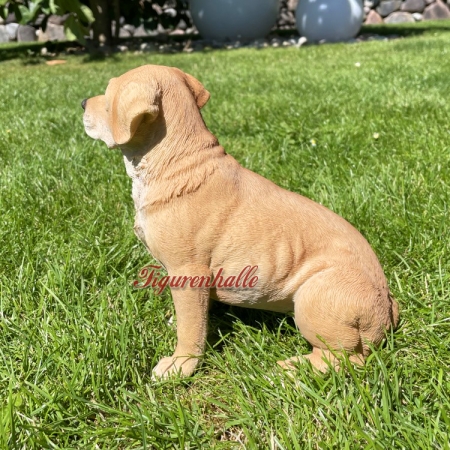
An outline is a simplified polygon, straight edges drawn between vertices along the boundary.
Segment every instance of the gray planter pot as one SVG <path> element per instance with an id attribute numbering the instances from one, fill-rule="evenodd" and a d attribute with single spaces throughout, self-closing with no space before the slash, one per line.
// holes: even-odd
<path id="1" fill-rule="evenodd" d="M 359 31 L 361 27 L 363 19 L 363 7 L 362 0 L 299 0 L 296 12 L 296 21 L 297 27 L 301 35 L 305 36 L 309 41 L 316 42 L 323 40 L 330 42 L 335 42 L 348 40 L 355 37 Z"/>
<path id="2" fill-rule="evenodd" d="M 208 39 L 221 40 L 234 40 L 238 39 L 249 40 L 261 38 L 267 35 L 276 22 L 279 11 L 279 0 L 190 0 L 190 10 L 193 22 L 203 37 Z"/>

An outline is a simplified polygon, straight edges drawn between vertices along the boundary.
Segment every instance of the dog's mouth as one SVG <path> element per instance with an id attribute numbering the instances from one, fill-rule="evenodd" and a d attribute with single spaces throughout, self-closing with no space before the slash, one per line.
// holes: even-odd
<path id="1" fill-rule="evenodd" d="M 83 115 L 83 123 L 86 134 L 88 134 L 89 137 L 96 139 L 92 134 L 95 134 L 94 130 L 95 130 L 94 124 L 91 122 L 87 116 L 86 111 Z"/>
<path id="2" fill-rule="evenodd" d="M 91 117 L 85 112 L 83 116 L 83 123 L 86 134 L 91 138 L 95 140 L 100 140 L 104 142 L 109 149 L 114 149 L 119 147 L 114 140 L 106 124 L 104 124 L 93 121 Z"/>

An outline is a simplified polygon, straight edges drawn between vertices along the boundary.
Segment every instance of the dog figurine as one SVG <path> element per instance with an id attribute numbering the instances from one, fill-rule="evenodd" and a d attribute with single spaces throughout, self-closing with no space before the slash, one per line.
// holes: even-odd
<path id="1" fill-rule="evenodd" d="M 294 357 L 278 363 L 285 368 L 291 368 L 306 358 L 319 370 L 326 371 L 330 365 L 338 366 L 340 352 L 347 352 L 351 361 L 362 364 L 372 345 L 380 344 L 387 330 L 398 325 L 398 305 L 391 295 L 379 261 L 366 240 L 352 225 L 328 209 L 300 195 L 284 190 L 270 181 L 243 167 L 219 145 L 217 138 L 207 129 L 200 112 L 211 95 L 198 80 L 176 68 L 146 64 L 109 81 L 105 94 L 83 100 L 85 132 L 93 139 L 100 139 L 110 148 L 118 148 L 122 151 L 127 173 L 132 178 L 132 195 L 136 211 L 134 231 L 151 254 L 166 270 L 171 280 L 183 277 L 191 282 L 181 288 L 171 287 L 177 319 L 177 346 L 172 356 L 162 358 L 153 370 L 154 376 L 165 377 L 175 373 L 188 376 L 193 373 L 205 348 L 210 299 L 238 306 L 281 312 L 294 312 L 296 326 L 312 346 L 312 354 Z M 245 286 L 236 282 L 236 275 L 251 266 L 253 276 Z M 219 272 L 231 282 L 227 285 L 209 283 Z"/>

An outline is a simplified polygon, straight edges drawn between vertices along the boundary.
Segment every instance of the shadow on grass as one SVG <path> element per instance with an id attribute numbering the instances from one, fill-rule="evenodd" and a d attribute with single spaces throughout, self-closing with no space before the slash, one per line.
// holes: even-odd
<path id="1" fill-rule="evenodd" d="M 288 314 L 279 313 L 263 310 L 253 309 L 233 306 L 216 301 L 214 301 L 209 314 L 209 321 L 208 344 L 212 347 L 219 351 L 225 343 L 222 339 L 223 336 L 232 333 L 236 330 L 236 323 L 241 321 L 244 325 L 261 330 L 265 328 L 270 332 L 276 334 L 282 328 L 284 333 L 299 333 L 296 327 L 293 317 Z"/>
<path id="2" fill-rule="evenodd" d="M 118 60 L 117 55 L 117 53 L 107 53 L 99 51 L 92 51 L 88 53 L 86 53 L 83 57 L 82 62 L 85 63 L 91 63 L 105 61 L 105 60 L 116 61 Z"/>
<path id="3" fill-rule="evenodd" d="M 76 48 L 82 50 L 83 47 L 78 43 L 65 41 L 66 42 L 50 42 L 12 43 L 0 45 L 0 62 L 13 59 L 23 59 L 24 64 L 37 64 L 43 62 L 46 58 L 40 57 L 41 49 L 45 47 L 48 53 L 59 53 L 71 48 Z M 402 24 L 364 25 L 359 34 L 371 34 L 387 36 L 391 35 L 395 35 L 403 37 L 409 37 L 432 33 L 450 32 L 450 20 L 440 21 L 430 21 Z M 151 42 L 163 44 L 164 43 L 177 43 L 189 40 L 194 41 L 202 38 L 198 35 L 176 35 L 172 36 L 164 35 L 153 37 L 152 36 L 132 39 L 127 38 L 123 38 L 119 40 L 118 44 Z M 92 50 L 87 53 L 83 59 L 83 63 L 96 62 L 116 57 L 114 52 L 106 52 Z M 286 30 L 278 30 L 268 36 L 269 39 L 277 36 L 284 37 L 298 35 L 297 29 L 288 29 Z"/>
<path id="4" fill-rule="evenodd" d="M 63 51 L 70 47 L 78 47 L 79 44 L 72 42 L 29 42 L 25 43 L 11 43 L 3 45 L 0 45 L 0 62 L 12 59 L 23 59 L 26 64 L 27 58 L 31 59 L 36 58 L 36 55 L 40 55 L 41 49 L 45 47 L 49 53 L 58 53 Z"/>

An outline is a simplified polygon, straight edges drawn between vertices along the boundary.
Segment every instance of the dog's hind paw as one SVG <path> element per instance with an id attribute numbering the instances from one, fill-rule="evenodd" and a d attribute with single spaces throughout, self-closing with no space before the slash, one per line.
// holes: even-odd
<path id="1" fill-rule="evenodd" d="M 339 370 L 339 362 L 330 351 L 321 349 L 313 348 L 313 352 L 307 355 L 298 356 L 290 358 L 284 361 L 279 361 L 277 362 L 279 366 L 286 370 L 295 370 L 299 365 L 307 363 L 308 360 L 314 368 L 323 373 L 327 372 L 331 366 L 336 370 Z"/>
<path id="2" fill-rule="evenodd" d="M 339 351 L 337 354 L 338 358 L 331 351 L 314 347 L 311 354 L 293 357 L 286 360 L 277 362 L 279 366 L 286 370 L 295 370 L 300 365 L 305 363 L 309 360 L 312 366 L 320 372 L 325 373 L 331 368 L 337 371 L 340 369 Z M 353 354 L 348 358 L 351 363 L 358 365 L 364 365 L 364 359 L 362 355 L 358 354 Z"/>

